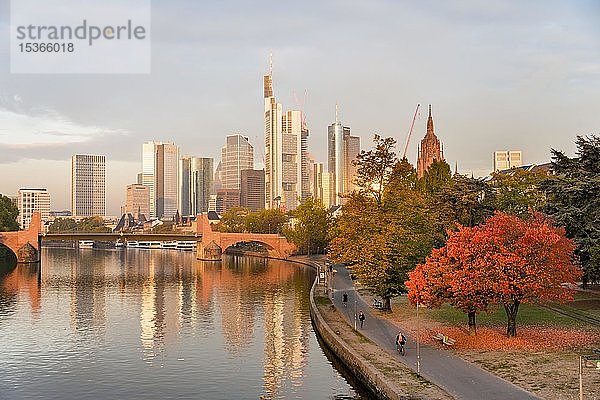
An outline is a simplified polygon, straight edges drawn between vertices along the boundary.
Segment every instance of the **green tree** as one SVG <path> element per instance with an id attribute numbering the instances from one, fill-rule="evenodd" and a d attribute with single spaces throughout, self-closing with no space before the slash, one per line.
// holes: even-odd
<path id="1" fill-rule="evenodd" d="M 95 233 L 96 232 L 100 233 L 105 232 L 109 232 L 112 230 L 105 226 L 103 218 L 99 216 L 95 216 L 93 217 L 88 217 L 83 219 L 78 223 L 77 230 L 81 232 Z"/>
<path id="2" fill-rule="evenodd" d="M 540 186 L 542 181 L 546 178 L 545 172 L 537 172 L 529 171 L 519 168 L 514 168 L 507 171 L 500 171 L 492 173 L 492 178 L 490 185 L 494 192 L 494 196 L 493 205 L 495 210 L 525 218 L 529 215 L 530 211 L 540 211 L 544 205 L 545 201 L 545 195 Z"/>
<path id="3" fill-rule="evenodd" d="M 430 194 L 433 194 L 437 193 L 450 184 L 452 177 L 449 165 L 443 160 L 439 161 L 434 161 L 431 165 L 425 172 L 422 178 L 420 179 L 419 184 L 422 190 Z"/>
<path id="4" fill-rule="evenodd" d="M 320 201 L 316 201 L 311 196 L 302 202 L 291 214 L 294 218 L 294 222 L 293 227 L 285 231 L 286 236 L 297 246 L 301 254 L 323 253 L 329 242 L 328 235 L 331 223 L 331 215 Z"/>
<path id="5" fill-rule="evenodd" d="M 582 279 L 585 287 L 588 282 L 600 282 L 600 136 L 593 135 L 589 137 L 578 136 L 577 141 L 577 153 L 575 158 L 569 158 L 562 151 L 552 150 L 552 169 L 556 175 L 548 177 L 543 184 L 547 198 L 545 213 L 553 218 L 556 223 L 565 227 L 567 236 L 575 241 L 577 246 L 576 251 L 584 272 Z"/>
<path id="6" fill-rule="evenodd" d="M 357 157 L 355 163 L 357 167 L 357 174 L 356 183 L 360 192 L 369 197 L 373 198 L 377 204 L 381 204 L 383 199 L 383 192 L 389 181 L 394 167 L 398 161 L 396 154 L 393 150 L 396 142 L 393 138 L 382 138 L 375 133 L 373 141 L 375 145 L 374 148 L 368 151 L 362 150 Z"/>
<path id="7" fill-rule="evenodd" d="M 78 224 L 74 219 L 70 218 L 56 218 L 53 223 L 49 226 L 48 231 L 50 233 L 66 233 L 73 232 L 77 231 Z"/>
<path id="8" fill-rule="evenodd" d="M 0 232 L 7 231 L 14 231 L 19 230 L 19 225 L 17 221 L 18 213 L 18 208 L 14 205 L 9 197 L 0 194 Z"/>
<path id="9" fill-rule="evenodd" d="M 265 209 L 254 212 L 250 212 L 245 219 L 245 227 L 246 231 L 254 233 L 273 234 L 275 233 L 282 234 L 284 226 L 287 222 L 288 218 L 283 212 L 278 209 Z"/>
<path id="10" fill-rule="evenodd" d="M 215 226 L 215 230 L 226 233 L 233 233 L 235 232 L 240 233 L 246 231 L 246 218 L 250 211 L 248 209 L 240 207 L 234 207 L 224 212 L 219 223 Z"/>

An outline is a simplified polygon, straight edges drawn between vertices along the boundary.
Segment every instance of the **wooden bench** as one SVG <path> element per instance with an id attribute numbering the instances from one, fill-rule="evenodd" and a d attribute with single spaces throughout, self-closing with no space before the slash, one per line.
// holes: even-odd
<path id="1" fill-rule="evenodd" d="M 438 340 L 445 346 L 452 346 L 455 344 L 455 340 L 441 333 L 438 333 L 432 337 L 436 340 Z"/>

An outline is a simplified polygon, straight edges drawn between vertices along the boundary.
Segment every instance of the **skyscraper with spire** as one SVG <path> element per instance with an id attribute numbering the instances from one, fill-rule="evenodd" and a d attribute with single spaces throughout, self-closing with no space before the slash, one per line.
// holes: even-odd
<path id="1" fill-rule="evenodd" d="M 265 207 L 270 208 L 283 208 L 287 210 L 295 209 L 298 204 L 298 199 L 302 194 L 302 151 L 301 147 L 302 131 L 302 117 L 300 111 L 292 110 L 283 113 L 281 104 L 277 102 L 273 92 L 272 67 L 272 55 L 269 61 L 269 73 L 263 77 L 264 97 L 265 145 Z"/>
<path id="2" fill-rule="evenodd" d="M 423 177 L 428 168 L 436 161 L 440 161 L 444 160 L 443 145 L 435 134 L 432 116 L 431 105 L 429 105 L 429 113 L 427 123 L 427 129 L 425 137 L 421 141 L 418 151 L 417 166 L 417 175 L 419 178 Z"/>

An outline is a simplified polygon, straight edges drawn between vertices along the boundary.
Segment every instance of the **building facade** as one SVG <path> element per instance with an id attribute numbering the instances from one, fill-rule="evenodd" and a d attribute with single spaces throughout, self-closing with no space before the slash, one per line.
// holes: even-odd
<path id="1" fill-rule="evenodd" d="M 295 209 L 302 194 L 302 116 L 300 111 L 288 111 L 284 114 L 282 110 L 282 105 L 277 102 L 273 94 L 272 68 L 270 68 L 269 73 L 263 77 L 264 99 L 265 145 L 265 204 L 267 208 L 282 208 L 288 210 Z"/>
<path id="2" fill-rule="evenodd" d="M 265 208 L 265 198 L 264 194 L 265 188 L 265 174 L 264 170 L 241 170 L 240 197 L 240 206 L 255 211 Z"/>
<path id="3" fill-rule="evenodd" d="M 437 137 L 435 133 L 431 109 L 431 105 L 429 105 L 429 113 L 427 123 L 427 129 L 425 137 L 421 141 L 418 151 L 417 168 L 417 175 L 419 178 L 423 177 L 428 168 L 436 161 L 444 161 L 443 145 Z"/>
<path id="4" fill-rule="evenodd" d="M 186 157 L 181 158 L 179 162 L 179 204 L 178 208 L 182 216 L 196 215 L 208 211 L 210 195 L 215 193 L 214 188 L 214 162 L 212 158 Z"/>
<path id="5" fill-rule="evenodd" d="M 218 215 L 222 215 L 228 210 L 236 207 L 240 207 L 240 189 L 223 189 L 218 189 L 216 196 L 216 201 L 215 208 Z"/>
<path id="6" fill-rule="evenodd" d="M 140 215 L 144 215 L 145 219 L 149 219 L 150 211 L 150 202 L 149 189 L 147 186 L 140 184 L 129 184 L 126 189 L 126 202 L 123 214 L 129 213 L 133 215 L 138 219 Z"/>
<path id="7" fill-rule="evenodd" d="M 18 190 L 17 201 L 17 206 L 19 211 L 18 218 L 20 229 L 24 230 L 28 229 L 31 221 L 32 214 L 35 212 L 39 212 L 41 217 L 42 225 L 48 221 L 50 213 L 50 195 L 47 191 L 47 189 L 33 189 L 23 188 Z"/>
<path id="8" fill-rule="evenodd" d="M 106 189 L 105 178 L 105 156 L 101 155 L 73 155 L 72 158 L 71 211 L 73 216 L 81 217 L 98 216 L 106 216 L 106 197 L 105 193 Z"/>
<path id="9" fill-rule="evenodd" d="M 328 127 L 328 162 L 327 167 L 333 186 L 334 196 L 332 205 L 341 205 L 344 200 L 339 196 L 354 190 L 354 179 L 356 175 L 356 168 L 353 163 L 360 152 L 360 137 L 351 135 L 350 127 L 343 126 L 338 117 L 338 108 L 336 104 L 336 119 L 334 123 Z"/>
<path id="10" fill-rule="evenodd" d="M 172 218 L 177 213 L 178 201 L 178 170 L 179 148 L 175 144 L 168 142 L 161 142 L 151 141 L 143 144 L 142 165 L 142 183 L 149 188 L 150 204 L 150 218 Z"/>
<path id="11" fill-rule="evenodd" d="M 510 150 L 504 151 L 494 151 L 494 171 L 499 171 L 506 170 L 510 169 L 514 167 L 521 167 L 523 164 L 522 155 L 522 151 Z"/>
<path id="12" fill-rule="evenodd" d="M 313 197 L 316 201 L 320 201 L 324 207 L 329 208 L 335 204 L 335 183 L 334 174 L 327 171 L 323 163 L 315 163 L 313 169 L 313 175 L 314 189 Z"/>
<path id="13" fill-rule="evenodd" d="M 222 188 L 229 189 L 240 189 L 240 171 L 254 168 L 254 156 L 253 147 L 249 142 L 248 138 L 238 134 L 233 135 L 228 135 L 226 139 L 226 144 L 222 147 L 221 154 L 221 171 L 220 175 Z"/>

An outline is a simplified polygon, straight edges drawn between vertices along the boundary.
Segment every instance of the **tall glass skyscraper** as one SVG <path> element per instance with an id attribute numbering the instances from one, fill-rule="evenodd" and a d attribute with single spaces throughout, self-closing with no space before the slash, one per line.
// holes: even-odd
<path id="1" fill-rule="evenodd" d="M 171 218 L 176 214 L 178 205 L 178 169 L 179 147 L 172 143 L 151 141 L 143 144 L 142 167 L 142 184 L 149 188 L 150 202 L 150 216 L 157 218 Z"/>
<path id="2" fill-rule="evenodd" d="M 351 135 L 350 127 L 343 126 L 338 117 L 338 107 L 336 104 L 336 118 L 334 123 L 328 127 L 328 171 L 331 175 L 332 182 L 334 189 L 334 198 L 331 205 L 341 205 L 343 200 L 339 195 L 351 192 L 354 188 L 353 180 L 356 174 L 356 168 L 353 163 L 360 151 L 360 137 Z"/>
<path id="3" fill-rule="evenodd" d="M 212 158 L 182 157 L 179 162 L 180 165 L 179 170 L 179 211 L 182 216 L 195 215 L 208 211 L 208 206 L 211 194 L 214 194 L 214 162 Z"/>
<path id="4" fill-rule="evenodd" d="M 221 163 L 222 167 L 221 174 L 221 178 L 222 188 L 227 189 L 240 189 L 240 171 L 254 168 L 254 151 L 253 147 L 249 142 L 248 138 L 238 134 L 226 136 L 226 142 L 221 151 Z"/>
<path id="5" fill-rule="evenodd" d="M 105 156 L 101 155 L 72 155 L 72 184 L 71 188 L 72 210 L 72 215 L 81 217 L 96 216 L 106 216 L 105 179 Z"/>

